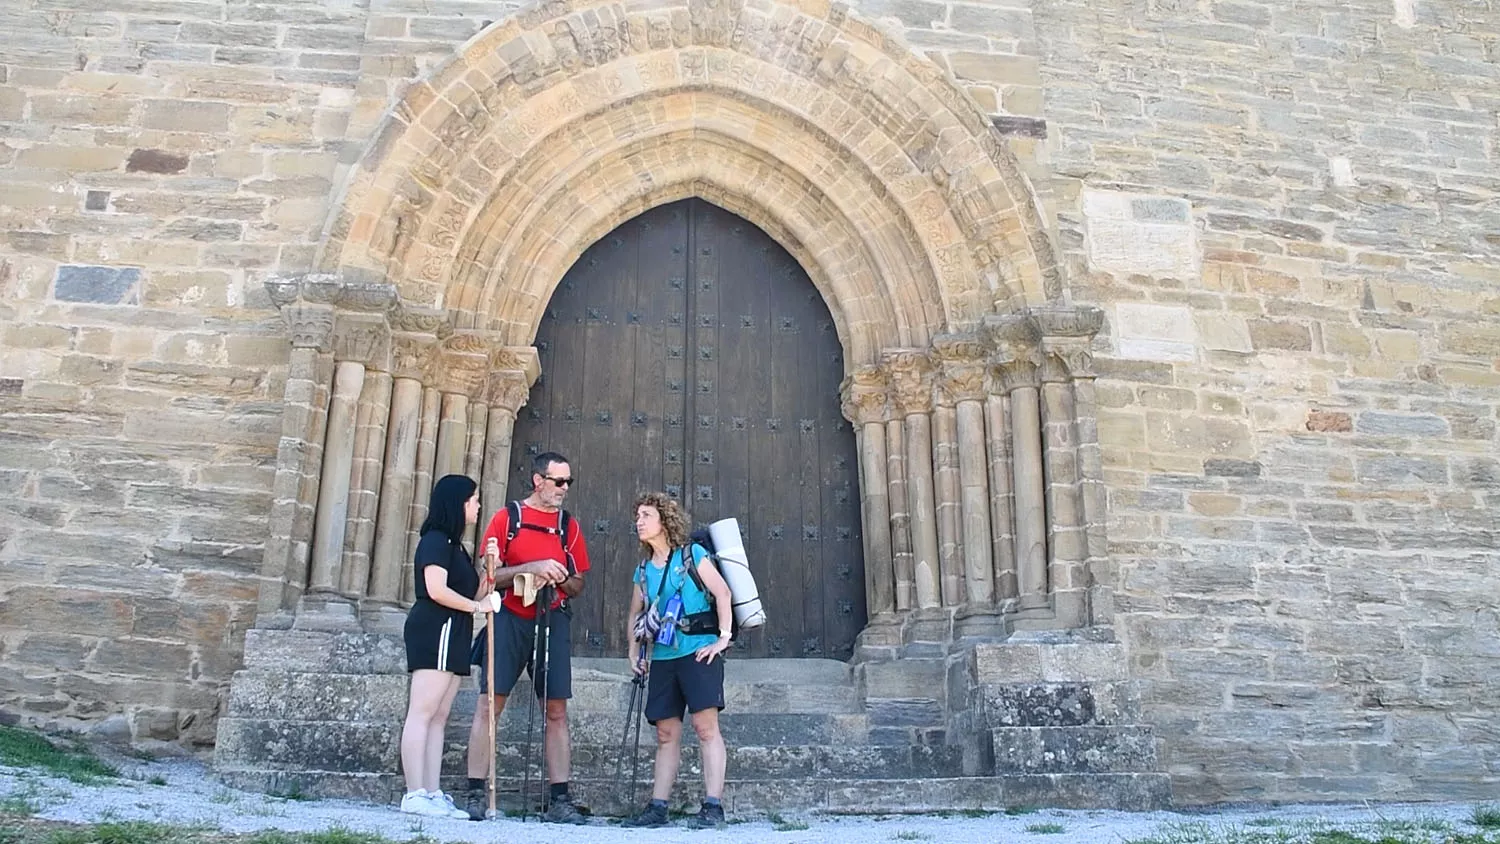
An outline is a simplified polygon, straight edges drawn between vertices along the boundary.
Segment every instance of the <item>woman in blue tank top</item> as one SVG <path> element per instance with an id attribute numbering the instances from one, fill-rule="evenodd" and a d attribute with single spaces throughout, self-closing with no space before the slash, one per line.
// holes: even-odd
<path id="1" fill-rule="evenodd" d="M 652 801 L 639 815 L 625 822 L 626 826 L 649 827 L 668 825 L 667 803 L 679 769 L 683 713 L 690 713 L 701 748 L 706 798 L 701 809 L 688 823 L 699 828 L 716 827 L 726 822 L 722 804 L 727 753 L 719 728 L 718 714 L 724 707 L 724 653 L 731 643 L 732 601 L 728 586 L 701 546 L 689 543 L 689 518 L 679 503 L 663 493 L 645 493 L 636 500 L 636 527 L 644 558 L 632 579 L 629 661 L 637 675 L 650 669 L 644 717 L 657 728 L 658 747 L 656 752 Z M 676 622 L 711 611 L 717 618 L 717 633 L 690 634 Z M 645 642 L 636 639 L 636 620 L 643 615 L 659 623 Z"/>

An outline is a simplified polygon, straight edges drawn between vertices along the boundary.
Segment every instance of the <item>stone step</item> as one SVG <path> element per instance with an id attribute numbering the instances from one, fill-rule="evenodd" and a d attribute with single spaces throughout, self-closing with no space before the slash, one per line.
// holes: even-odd
<path id="1" fill-rule="evenodd" d="M 1157 766 L 1154 738 L 1151 728 L 1140 726 L 1092 726 L 1088 727 L 1018 727 L 996 728 L 990 731 L 996 772 L 1008 774 L 1054 774 L 1123 773 L 1154 770 Z"/>
<path id="2" fill-rule="evenodd" d="M 791 747 L 737 746 L 727 746 L 727 774 L 736 781 L 751 781 L 835 777 L 840 779 L 953 777 L 962 775 L 960 748 L 948 746 L 937 747 L 803 746 Z M 571 769 L 580 776 L 612 777 L 617 767 L 627 772 L 632 764 L 630 746 L 573 745 Z M 507 741 L 497 745 L 497 771 L 514 776 L 528 764 L 525 744 Z M 649 729 L 643 730 L 636 758 L 642 775 L 649 778 L 656 745 L 654 734 Z M 701 754 L 698 745 L 683 744 L 681 759 L 683 777 L 701 775 Z M 444 770 L 462 770 L 466 763 L 466 747 L 450 744 L 444 760 Z M 540 770 L 539 743 L 530 748 L 529 766 L 535 776 Z"/>
<path id="3" fill-rule="evenodd" d="M 992 725 L 999 727 L 1061 727 L 1132 724 L 1140 721 L 1139 693 L 1135 684 L 1128 682 L 1081 683 L 985 684 L 976 690 L 980 705 Z"/>
<path id="4" fill-rule="evenodd" d="M 319 674 L 382 674 L 406 676 L 405 648 L 400 636 L 363 633 L 335 632 L 308 630 L 283 630 L 252 628 L 245 633 L 244 668 L 251 671 L 295 672 Z"/>
<path id="5" fill-rule="evenodd" d="M 858 665 L 854 670 L 856 684 L 865 698 L 876 699 L 932 700 L 940 703 L 945 700 L 948 681 L 946 662 L 940 659 L 901 659 L 882 662 L 869 662 Z"/>
<path id="6" fill-rule="evenodd" d="M 298 718 L 314 713 L 329 720 L 363 720 L 398 719 L 404 718 L 409 680 L 406 674 L 327 674 L 260 669 L 237 672 L 231 685 L 227 713 L 232 717 L 259 718 Z M 725 695 L 728 711 L 751 711 L 768 714 L 858 714 L 861 710 L 856 688 L 850 683 L 823 685 L 738 677 L 726 679 Z M 602 675 L 598 672 L 575 673 L 570 711 L 575 714 L 594 712 L 622 717 L 629 705 L 632 686 L 625 675 Z M 453 706 L 454 718 L 471 718 L 477 695 L 474 679 L 467 679 Z M 523 678 L 520 688 L 525 690 L 527 681 Z M 517 708 L 507 706 L 507 714 Z"/>
<path id="7" fill-rule="evenodd" d="M 399 755 L 400 720 L 366 721 L 318 721 L 221 717 L 215 751 L 216 764 L 246 764 L 254 767 L 356 772 L 386 770 Z M 801 747 L 838 747 L 857 748 L 867 745 L 868 727 L 864 715 L 796 715 L 724 714 L 719 722 L 721 731 L 730 747 L 786 748 L 792 752 Z M 618 748 L 625 727 L 623 716 L 617 719 L 585 718 L 570 723 L 570 738 L 576 754 L 586 747 Z M 446 737 L 450 748 L 467 748 L 470 722 L 449 722 Z M 524 720 L 519 727 L 501 730 L 499 742 L 520 745 L 526 740 Z M 654 731 L 647 724 L 642 727 L 642 743 L 654 745 Z M 689 728 L 684 735 L 684 744 L 696 744 L 696 737 Z M 540 728 L 533 734 L 539 742 Z"/>
<path id="8" fill-rule="evenodd" d="M 1165 809 L 1170 805 L 1170 781 L 1166 774 L 1119 773 L 1115 774 L 1053 774 L 887 779 L 799 778 L 748 781 L 729 777 L 724 798 L 730 814 L 751 815 L 772 812 L 823 812 L 837 814 L 890 814 L 956 811 L 1003 811 L 1014 806 L 1142 811 Z M 400 776 L 394 773 L 378 774 L 314 771 L 291 773 L 225 768 L 217 773 L 225 784 L 246 790 L 345 798 L 395 805 L 403 788 Z M 596 815 L 618 816 L 638 810 L 648 793 L 643 770 L 632 800 L 628 785 L 607 777 L 576 776 L 571 785 L 576 800 Z M 674 791 L 674 808 L 693 810 L 701 798 L 701 781 L 684 770 Z M 497 779 L 498 805 L 512 809 L 519 805 L 519 779 Z M 462 793 L 462 781 L 456 777 L 444 780 L 444 788 L 454 794 Z M 534 780 L 530 784 L 534 794 L 540 794 L 540 784 Z"/>

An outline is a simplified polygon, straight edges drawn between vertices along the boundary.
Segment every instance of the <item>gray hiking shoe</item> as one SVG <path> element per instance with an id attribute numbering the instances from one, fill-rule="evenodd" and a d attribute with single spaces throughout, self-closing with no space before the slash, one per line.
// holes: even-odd
<path id="1" fill-rule="evenodd" d="M 542 816 L 542 820 L 553 823 L 580 825 L 585 825 L 589 823 L 588 818 L 579 811 L 572 801 L 571 796 L 566 795 L 551 799 L 549 806 Z"/>
<path id="2" fill-rule="evenodd" d="M 691 828 L 701 829 L 724 828 L 727 822 L 722 804 L 718 805 L 711 805 L 706 803 L 701 806 L 699 813 L 686 819 L 686 825 Z"/>
<path id="3" fill-rule="evenodd" d="M 467 791 L 465 808 L 471 821 L 482 821 L 487 817 L 488 805 L 488 796 L 486 791 L 482 789 L 471 789 Z"/>
<path id="4" fill-rule="evenodd" d="M 664 806 L 650 804 L 639 814 L 623 821 L 622 825 L 626 827 L 661 827 L 669 825 L 668 809 Z"/>

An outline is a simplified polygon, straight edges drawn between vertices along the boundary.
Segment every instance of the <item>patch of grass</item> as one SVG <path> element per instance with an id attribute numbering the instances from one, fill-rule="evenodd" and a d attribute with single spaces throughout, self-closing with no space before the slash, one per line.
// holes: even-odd
<path id="1" fill-rule="evenodd" d="M 1004 810 L 1004 814 L 1008 816 L 1022 816 L 1036 813 L 1039 809 L 1033 806 L 1020 805 L 1008 807 Z"/>
<path id="2" fill-rule="evenodd" d="M 1474 825 L 1483 829 L 1500 829 L 1500 805 L 1479 805 L 1474 808 L 1471 821 Z"/>
<path id="3" fill-rule="evenodd" d="M 352 830 L 342 827 L 334 827 L 319 832 L 305 833 L 300 837 L 300 844 L 391 844 L 391 840 L 381 835 L 369 832 Z"/>
<path id="4" fill-rule="evenodd" d="M 22 830 L 8 827 L 0 827 L 0 844 L 18 844 L 22 839 Z"/>
<path id="5" fill-rule="evenodd" d="M 931 839 L 932 835 L 924 832 L 912 830 L 904 830 L 895 834 L 893 838 L 897 840 L 905 840 L 910 841 Z"/>
<path id="6" fill-rule="evenodd" d="M 1280 819 L 1272 817 L 1261 817 L 1252 819 L 1246 822 L 1245 826 L 1256 827 L 1278 827 L 1284 825 L 1284 821 Z"/>
<path id="7" fill-rule="evenodd" d="M 55 741 L 29 730 L 0 725 L 0 763 L 16 767 L 43 770 L 81 784 L 93 783 L 106 778 L 117 778 L 121 775 L 116 768 L 99 760 L 80 745 L 65 746 L 61 740 Z"/>
<path id="8" fill-rule="evenodd" d="M 238 796 L 231 790 L 225 788 L 221 788 L 216 790 L 214 794 L 210 796 L 209 801 L 216 804 L 231 805 L 238 802 Z"/>
<path id="9" fill-rule="evenodd" d="M 90 838 L 98 844 L 176 844 L 189 840 L 190 828 L 166 824 L 142 821 L 104 823 L 96 825 Z"/>
<path id="10" fill-rule="evenodd" d="M 774 831 L 797 831 L 806 830 L 810 827 L 806 822 L 798 820 L 788 820 L 779 814 L 773 812 L 766 815 L 767 819 L 772 823 Z"/>
<path id="11" fill-rule="evenodd" d="M 303 791 L 300 782 L 293 781 L 283 790 L 270 792 L 272 796 L 278 797 L 282 799 L 294 801 L 306 801 L 315 799 Z"/>
<path id="12" fill-rule="evenodd" d="M 1039 823 L 1026 826 L 1025 831 L 1035 834 L 1058 834 L 1062 833 L 1066 830 L 1061 824 L 1053 823 Z"/>
<path id="13" fill-rule="evenodd" d="M 41 806 L 29 797 L 21 794 L 12 794 L 0 799 L 0 817 L 29 817 L 40 811 Z"/>
<path id="14" fill-rule="evenodd" d="M 153 775 L 146 780 L 147 784 L 158 786 L 165 786 L 169 784 L 166 778 L 160 775 Z"/>

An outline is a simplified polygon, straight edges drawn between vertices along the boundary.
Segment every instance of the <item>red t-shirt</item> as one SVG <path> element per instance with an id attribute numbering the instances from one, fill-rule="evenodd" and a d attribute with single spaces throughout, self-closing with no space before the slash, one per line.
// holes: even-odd
<path id="1" fill-rule="evenodd" d="M 507 548 L 506 542 L 509 520 L 509 507 L 501 509 L 494 515 L 481 540 L 478 548 L 481 554 L 491 538 L 495 539 L 501 551 L 499 565 L 504 566 L 519 565 L 545 559 L 555 559 L 566 567 L 567 559 L 563 552 L 561 537 L 554 533 L 522 527 Z M 588 571 L 590 567 L 585 544 L 577 520 L 570 519 L 567 542 L 577 573 L 581 574 Z M 558 530 L 561 512 L 544 512 L 521 503 L 521 525 L 533 525 Z M 523 606 L 520 595 L 508 589 L 503 599 L 504 607 L 519 617 L 528 620 L 536 618 L 536 606 Z M 559 589 L 553 607 L 559 605 L 565 596 Z"/>

